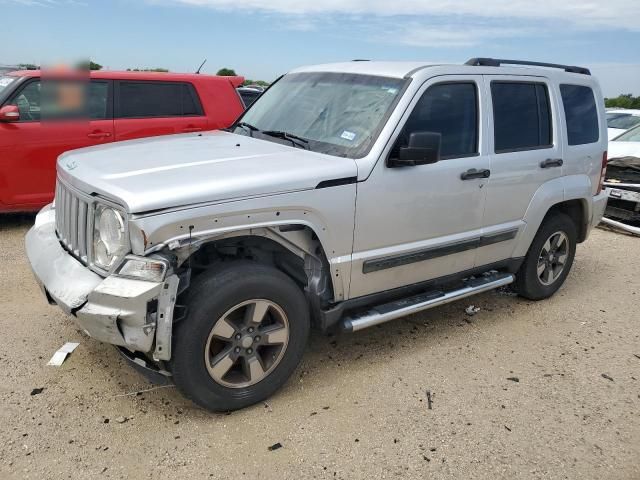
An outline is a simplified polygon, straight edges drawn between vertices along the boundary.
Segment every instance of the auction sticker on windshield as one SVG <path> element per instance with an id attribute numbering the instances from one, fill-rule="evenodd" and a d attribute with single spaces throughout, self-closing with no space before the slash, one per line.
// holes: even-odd
<path id="1" fill-rule="evenodd" d="M 345 139 L 349 141 L 353 141 L 356 137 L 356 134 L 352 132 L 344 130 L 341 136 L 341 138 Z"/>

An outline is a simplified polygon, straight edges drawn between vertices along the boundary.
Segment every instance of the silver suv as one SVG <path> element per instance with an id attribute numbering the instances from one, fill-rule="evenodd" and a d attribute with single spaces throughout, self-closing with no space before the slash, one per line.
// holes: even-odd
<path id="1" fill-rule="evenodd" d="M 606 162 L 607 130 L 603 100 L 597 81 L 581 67 L 474 58 L 465 65 L 435 65 L 365 61 L 300 68 L 278 79 L 228 131 L 158 137 L 72 151 L 59 157 L 56 202 L 41 211 L 26 238 L 26 250 L 35 275 L 49 301 L 63 308 L 90 337 L 118 346 L 133 366 L 158 379 L 174 382 L 186 397 L 215 412 L 237 409 L 265 399 L 285 383 L 302 358 L 310 328 L 351 332 L 509 284 L 522 296 L 536 301 L 553 295 L 568 276 L 577 246 L 600 220 L 608 198 L 601 191 Z"/>

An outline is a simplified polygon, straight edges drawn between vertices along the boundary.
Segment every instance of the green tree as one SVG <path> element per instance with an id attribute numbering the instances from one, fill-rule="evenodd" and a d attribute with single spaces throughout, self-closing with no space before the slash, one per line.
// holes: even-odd
<path id="1" fill-rule="evenodd" d="M 615 98 L 605 98 L 605 106 L 608 108 L 621 108 L 636 109 L 640 109 L 640 96 L 636 97 L 629 93 L 630 94 L 622 94 Z"/>
<path id="2" fill-rule="evenodd" d="M 39 67 L 37 65 L 29 63 L 21 63 L 16 67 L 21 70 L 37 70 Z"/>
<path id="3" fill-rule="evenodd" d="M 270 83 L 262 80 L 256 80 L 246 79 L 243 83 L 244 86 L 251 85 L 257 85 L 265 87 L 267 87 L 271 84 Z"/>
<path id="4" fill-rule="evenodd" d="M 235 76 L 237 75 L 235 71 L 235 70 L 227 68 L 221 68 L 216 74 L 216 75 L 221 76 Z"/>

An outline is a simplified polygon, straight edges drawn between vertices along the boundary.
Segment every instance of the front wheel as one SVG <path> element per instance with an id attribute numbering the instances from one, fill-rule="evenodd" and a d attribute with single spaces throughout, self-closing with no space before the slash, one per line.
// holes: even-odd
<path id="1" fill-rule="evenodd" d="M 188 317 L 175 326 L 173 337 L 173 354 L 170 364 L 176 386 L 189 398 L 203 407 L 213 411 L 228 411 L 238 409 L 266 399 L 285 383 L 302 358 L 310 327 L 308 307 L 303 293 L 293 280 L 275 268 L 249 262 L 233 262 L 217 271 L 203 274 L 192 286 L 186 301 L 189 311 Z"/>
<path id="2" fill-rule="evenodd" d="M 569 273 L 574 259 L 577 241 L 577 234 L 575 225 L 571 218 L 563 213 L 557 212 L 545 219 L 535 237 L 520 269 L 516 275 L 515 290 L 519 295 L 531 300 L 540 300 L 550 297 L 561 287 Z"/>

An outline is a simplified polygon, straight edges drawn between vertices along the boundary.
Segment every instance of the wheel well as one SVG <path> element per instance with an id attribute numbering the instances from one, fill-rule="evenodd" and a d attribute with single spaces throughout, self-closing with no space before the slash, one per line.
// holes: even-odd
<path id="1" fill-rule="evenodd" d="M 585 241 L 587 234 L 588 221 L 587 218 L 587 211 L 584 200 L 576 199 L 559 203 L 551 207 L 545 216 L 545 220 L 556 212 L 561 212 L 569 216 L 573 220 L 578 236 L 578 243 L 581 243 Z"/>
<path id="2" fill-rule="evenodd" d="M 188 268 L 191 272 L 191 283 L 204 272 L 221 264 L 241 260 L 247 260 L 270 266 L 278 269 L 294 280 L 304 292 L 309 302 L 313 321 L 318 318 L 320 310 L 333 300 L 334 295 L 329 264 L 321 244 L 314 232 L 305 227 L 308 231 L 308 237 L 307 252 L 297 254 L 274 239 L 255 235 L 243 235 L 214 240 L 204 243 L 183 262 L 182 266 Z"/>

